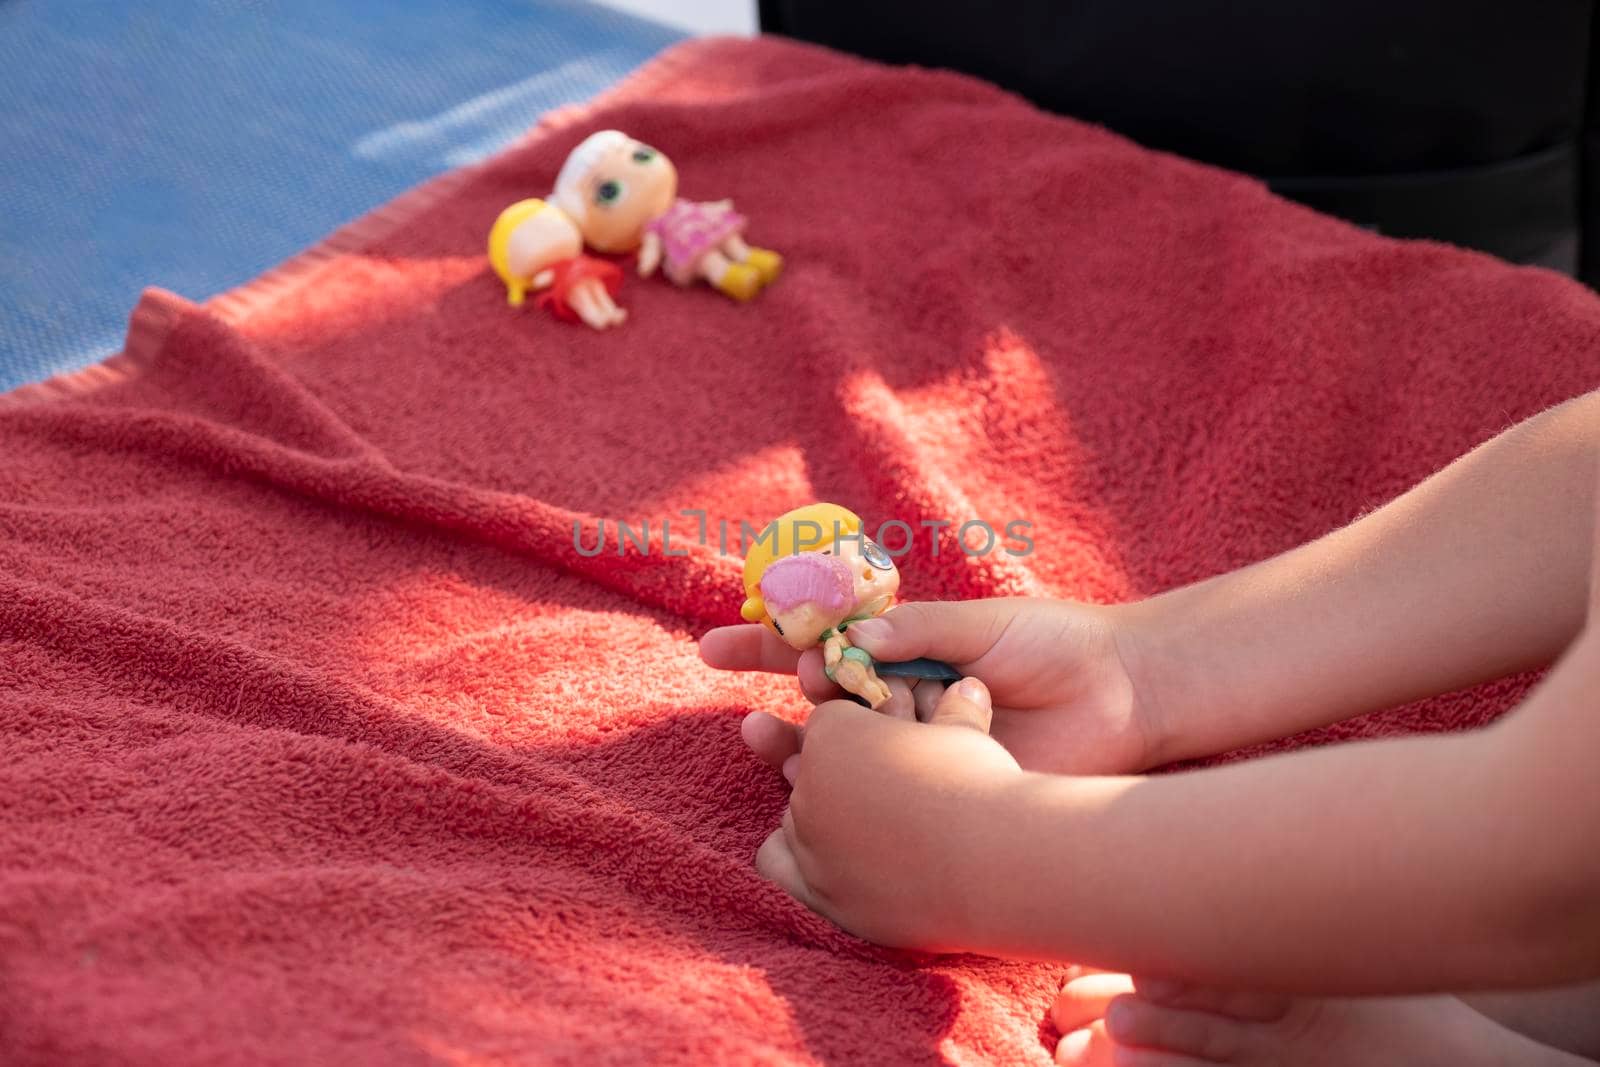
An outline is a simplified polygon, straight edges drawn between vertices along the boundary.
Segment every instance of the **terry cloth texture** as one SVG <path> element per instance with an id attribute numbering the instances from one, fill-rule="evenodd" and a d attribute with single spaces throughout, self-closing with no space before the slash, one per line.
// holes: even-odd
<path id="1" fill-rule="evenodd" d="M 1520 418 L 1600 383 L 1600 300 L 1573 281 L 1438 245 L 1389 241 L 1274 198 L 1257 182 L 1145 150 L 960 75 L 879 66 L 776 39 L 681 44 L 595 104 L 552 115 L 504 154 L 419 188 L 259 280 L 201 305 L 151 290 L 135 311 L 123 355 L 93 369 L 0 398 L 0 1051 L 7 1064 L 1049 1064 L 1060 967 L 883 951 L 839 931 L 757 877 L 751 857 L 785 806 L 784 782 L 740 744 L 739 721 L 751 709 L 803 714 L 793 679 L 715 673 L 697 659 L 695 635 L 740 617 L 741 563 L 718 536 L 817 498 L 911 527 L 916 543 L 900 562 L 911 599 L 1037 593 L 1115 602 L 1253 562 L 1351 520 Z M 755 241 L 786 254 L 787 273 L 750 304 L 629 274 L 626 325 L 601 333 L 509 307 L 481 249 L 504 205 L 547 192 L 566 153 L 587 133 L 611 126 L 660 146 L 676 160 L 686 197 L 737 199 Z M 1488 720 L 1524 690 L 1525 678 L 1373 716 L 1310 740 L 1462 727 Z M 989 554 L 966 556 L 953 538 L 972 519 L 1001 534 Z M 1024 521 L 1032 553 L 1004 533 Z"/>

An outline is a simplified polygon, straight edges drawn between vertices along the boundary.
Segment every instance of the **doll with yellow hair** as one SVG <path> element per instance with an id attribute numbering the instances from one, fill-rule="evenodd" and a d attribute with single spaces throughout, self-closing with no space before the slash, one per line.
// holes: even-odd
<path id="1" fill-rule="evenodd" d="M 487 255 L 496 274 L 506 286 L 509 305 L 521 307 L 529 290 L 542 290 L 535 304 L 549 309 L 559 320 L 582 321 L 597 330 L 621 324 L 628 314 L 613 299 L 622 281 L 621 269 L 613 263 L 582 254 L 583 238 L 576 224 L 558 206 L 536 198 L 519 201 L 502 211 L 490 231 Z"/>
<path id="2" fill-rule="evenodd" d="M 850 642 L 847 629 L 853 623 L 882 614 L 892 606 L 901 578 L 889 553 L 864 535 L 860 518 L 843 507 L 819 502 L 787 512 L 763 529 L 747 550 L 744 567 L 745 600 L 740 613 L 747 622 L 764 624 L 797 651 L 821 645 L 825 672 L 838 685 L 876 710 L 891 694 L 880 673 L 951 679 L 960 676 L 946 665 L 925 659 L 898 664 L 876 663 L 870 655 Z"/>

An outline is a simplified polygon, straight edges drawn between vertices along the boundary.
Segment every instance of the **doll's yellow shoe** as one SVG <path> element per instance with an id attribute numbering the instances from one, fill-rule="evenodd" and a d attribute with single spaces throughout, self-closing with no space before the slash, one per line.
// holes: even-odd
<path id="1" fill-rule="evenodd" d="M 773 250 L 751 247 L 744 262 L 755 268 L 758 273 L 762 287 L 768 285 L 778 278 L 782 271 L 784 263 L 783 256 Z"/>
<path id="2" fill-rule="evenodd" d="M 744 302 L 753 298 L 761 288 L 761 279 L 758 270 L 753 266 L 743 261 L 729 265 L 716 285 L 717 289 L 737 301 Z"/>

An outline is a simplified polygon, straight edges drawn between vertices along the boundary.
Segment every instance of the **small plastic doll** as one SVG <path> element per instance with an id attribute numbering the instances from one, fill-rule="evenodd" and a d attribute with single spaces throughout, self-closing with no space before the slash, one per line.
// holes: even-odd
<path id="1" fill-rule="evenodd" d="M 650 276 L 659 265 L 672 282 L 685 287 L 702 278 L 734 300 L 747 301 L 778 277 L 784 261 L 775 251 L 748 246 L 742 238 L 746 222 L 728 200 L 700 203 L 677 199 L 677 173 L 671 161 L 658 151 L 613 129 L 591 134 L 572 151 L 559 173 L 551 199 L 575 221 L 589 247 L 607 253 L 637 252 L 640 276 Z"/>
<path id="2" fill-rule="evenodd" d="M 821 645 L 827 677 L 875 709 L 891 696 L 879 673 L 954 680 L 960 674 L 932 659 L 880 664 L 848 639 L 849 624 L 882 614 L 892 606 L 901 579 L 889 553 L 863 534 L 861 519 L 838 504 L 818 503 L 790 511 L 761 531 L 747 552 L 744 568 L 745 600 L 740 613 L 746 621 L 764 624 L 799 651 Z"/>
<path id="3" fill-rule="evenodd" d="M 582 254 L 583 242 L 577 226 L 561 209 L 538 198 L 516 202 L 502 211 L 491 229 L 487 247 L 491 265 L 506 287 L 509 305 L 521 307 L 529 290 L 543 290 L 535 302 L 565 322 L 581 321 L 598 330 L 621 324 L 628 315 L 613 299 L 621 284 L 622 272 L 616 264 Z"/>

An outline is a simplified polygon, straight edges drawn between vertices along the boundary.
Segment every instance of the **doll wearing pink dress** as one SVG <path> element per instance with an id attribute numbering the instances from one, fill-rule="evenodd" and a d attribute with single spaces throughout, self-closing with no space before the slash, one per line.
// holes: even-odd
<path id="1" fill-rule="evenodd" d="M 723 293 L 741 302 L 752 298 L 779 275 L 784 261 L 777 252 L 748 245 L 743 238 L 746 220 L 729 201 L 699 202 L 677 199 L 677 173 L 671 161 L 659 151 L 614 129 L 594 133 L 574 148 L 559 173 L 551 198 L 577 225 L 587 246 L 604 253 L 638 252 L 638 272 L 647 277 L 659 267 L 676 284 L 688 286 L 701 278 Z"/>
<path id="2" fill-rule="evenodd" d="M 731 201 L 701 203 L 677 199 L 667 211 L 646 224 L 644 232 L 646 241 L 653 237 L 660 243 L 661 267 L 665 275 L 676 284 L 686 286 L 696 281 L 705 256 L 720 250 L 743 234 L 746 218 L 734 210 Z"/>

